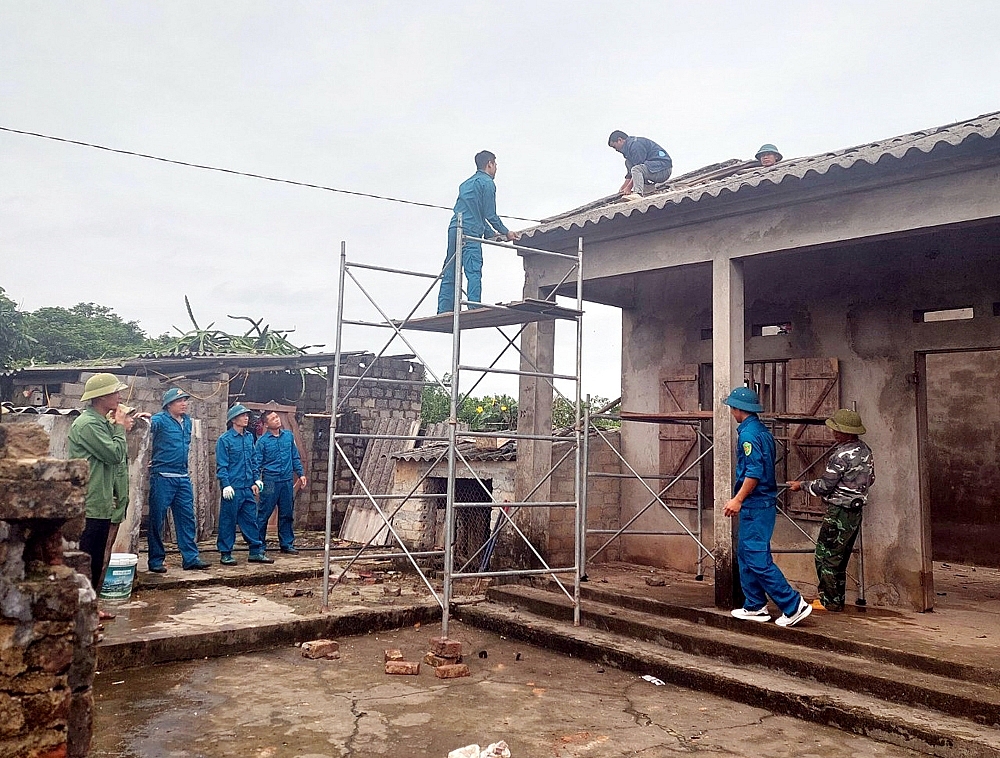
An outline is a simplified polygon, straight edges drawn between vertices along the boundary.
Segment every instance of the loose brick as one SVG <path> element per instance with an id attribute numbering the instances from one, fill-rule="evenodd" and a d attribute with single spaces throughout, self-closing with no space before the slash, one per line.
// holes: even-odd
<path id="1" fill-rule="evenodd" d="M 384 662 L 395 661 L 400 661 L 404 659 L 403 653 L 398 649 L 386 649 L 384 652 Z"/>
<path id="2" fill-rule="evenodd" d="M 390 660 L 385 663 L 385 673 L 391 675 L 419 675 L 420 662 L 415 662 L 400 660 Z"/>
<path id="3" fill-rule="evenodd" d="M 458 678 L 470 676 L 471 673 L 467 665 L 463 664 L 454 664 L 438 666 L 435 670 L 435 677 L 442 679 Z"/>
<path id="4" fill-rule="evenodd" d="M 431 644 L 430 652 L 438 656 L 445 658 L 459 658 L 462 654 L 462 642 L 444 637 L 435 637 L 430 640 Z"/>
<path id="5" fill-rule="evenodd" d="M 301 649 L 303 657 L 314 659 L 324 658 L 331 659 L 337 659 L 340 657 L 339 650 L 339 643 L 335 641 L 326 639 L 320 639 L 302 643 Z"/>
<path id="6" fill-rule="evenodd" d="M 454 665 L 462 662 L 462 656 L 458 656 L 457 658 L 447 658 L 435 655 L 434 653 L 428 652 L 424 657 L 423 662 L 435 668 L 445 665 Z"/>

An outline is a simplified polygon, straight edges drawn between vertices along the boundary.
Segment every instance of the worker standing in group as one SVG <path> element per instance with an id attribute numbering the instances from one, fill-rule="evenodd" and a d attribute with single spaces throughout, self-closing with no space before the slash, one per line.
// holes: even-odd
<path id="1" fill-rule="evenodd" d="M 872 450 L 858 437 L 866 432 L 859 413 L 846 409 L 840 409 L 825 423 L 833 432 L 837 446 L 831 451 L 823 476 L 812 481 L 788 481 L 790 491 L 806 491 L 811 495 L 821 497 L 826 506 L 826 511 L 817 542 L 815 556 L 819 591 L 818 606 L 834 612 L 843 611 L 846 599 L 846 570 L 861 527 L 863 508 L 867 501 L 870 487 L 874 484 L 875 474 Z"/>
<path id="2" fill-rule="evenodd" d="M 112 374 L 99 372 L 87 380 L 81 400 L 91 402 L 74 421 L 68 434 L 68 454 L 70 458 L 86 460 L 90 469 L 85 500 L 85 525 L 80 540 L 80 549 L 90 557 L 90 581 L 96 593 L 100 593 L 103 582 L 105 553 L 115 506 L 115 478 L 126 462 L 127 452 L 126 432 L 132 428 L 133 420 L 120 404 L 120 392 L 128 387 Z M 101 620 L 113 618 L 112 614 L 100 611 Z"/>
<path id="3" fill-rule="evenodd" d="M 448 231 L 447 251 L 439 291 L 437 313 L 444 313 L 454 311 L 455 263 L 458 218 L 461 214 L 463 236 L 477 238 L 498 235 L 509 241 L 517 239 L 516 233 L 510 231 L 501 221 L 496 210 L 496 188 L 494 180 L 497 171 L 496 156 L 490 151 L 481 151 L 475 157 L 476 173 L 461 184 Z M 481 243 L 466 239 L 463 245 L 461 263 L 467 283 L 467 301 L 481 303 L 481 283 L 483 260 Z"/>
<path id="4" fill-rule="evenodd" d="M 278 511 L 278 528 L 279 546 L 281 553 L 293 555 L 299 554 L 294 545 L 293 520 L 294 486 L 297 482 L 301 488 L 305 488 L 308 482 L 292 432 L 283 429 L 280 415 L 274 409 L 263 412 L 264 431 L 254 446 L 254 473 L 257 478 L 256 485 L 262 491 L 258 514 L 259 537 L 263 545 L 262 550 L 266 549 L 266 537 L 268 520 L 276 507 Z"/>
<path id="5" fill-rule="evenodd" d="M 162 400 L 162 410 L 151 418 L 151 450 L 149 490 L 148 563 L 149 572 L 165 573 L 165 550 L 162 533 L 168 509 L 172 512 L 177 541 L 182 557 L 182 568 L 186 570 L 201 570 L 209 568 L 208 564 L 201 561 L 196 540 L 196 526 L 193 489 L 188 470 L 188 460 L 193 424 L 187 412 L 189 394 L 175 387 L 165 391 Z"/>
<path id="6" fill-rule="evenodd" d="M 237 402 L 227 411 L 227 423 L 230 427 L 218 439 L 216 447 L 216 465 L 222 500 L 220 504 L 217 545 L 221 565 L 236 565 L 237 561 L 232 554 L 235 542 L 237 525 L 249 549 L 248 562 L 261 563 L 274 563 L 273 559 L 266 557 L 257 519 L 258 511 L 257 499 L 260 493 L 254 468 L 254 437 L 247 429 L 250 417 L 250 409 Z"/>
<path id="7" fill-rule="evenodd" d="M 791 587 L 779 568 L 773 562 L 770 545 L 777 513 L 777 487 L 775 477 L 775 439 L 756 415 L 763 410 L 756 392 L 747 387 L 736 387 L 724 401 L 738 425 L 734 495 L 724 506 L 725 517 L 739 517 L 737 554 L 741 586 L 745 597 L 745 605 L 730 612 L 735 618 L 766 623 L 771 618 L 766 605 L 769 595 L 783 613 L 775 622 L 780 626 L 794 626 L 810 614 L 812 607 Z"/>
<path id="8" fill-rule="evenodd" d="M 646 186 L 668 181 L 672 171 L 672 159 L 664 149 L 648 138 L 630 136 L 619 130 L 614 130 L 609 137 L 608 145 L 624 156 L 626 167 L 626 178 L 618 192 L 627 200 L 641 199 L 645 195 Z"/>

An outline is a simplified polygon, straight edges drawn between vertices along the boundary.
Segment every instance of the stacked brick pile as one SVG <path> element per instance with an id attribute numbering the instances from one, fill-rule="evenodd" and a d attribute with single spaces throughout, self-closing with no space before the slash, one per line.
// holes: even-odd
<path id="1" fill-rule="evenodd" d="M 442 679 L 463 677 L 471 675 L 467 665 L 463 663 L 462 648 L 462 642 L 445 637 L 435 637 L 431 639 L 431 648 L 424 657 L 423 662 L 435 668 L 435 676 Z"/>
<path id="2" fill-rule="evenodd" d="M 95 670 L 97 613 L 96 598 L 87 578 L 73 567 L 87 568 L 89 559 L 81 553 L 63 553 L 64 540 L 77 541 L 83 526 L 85 489 L 88 473 L 86 462 L 47 459 L 49 444 L 45 432 L 34 424 L 4 424 L 0 426 L 0 755 L 30 758 L 53 758 L 86 756 L 91 740 L 93 702 L 91 689 Z"/>

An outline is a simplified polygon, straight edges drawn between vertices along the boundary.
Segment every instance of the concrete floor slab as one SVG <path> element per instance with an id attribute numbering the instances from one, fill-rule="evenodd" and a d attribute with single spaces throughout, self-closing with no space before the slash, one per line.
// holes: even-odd
<path id="1" fill-rule="evenodd" d="M 566 657 L 453 622 L 451 636 L 464 642 L 471 678 L 439 681 L 425 665 L 417 677 L 388 677 L 383 670 L 383 649 L 400 647 L 409 660 L 419 660 L 441 628 L 436 624 L 341 639 L 341 660 L 306 660 L 294 646 L 230 658 L 195 661 L 98 676 L 95 687 L 96 707 L 93 756 L 204 758 L 235 756 L 246 758 L 365 758 L 383 756 L 444 758 L 450 750 L 475 742 L 484 745 L 505 738 L 515 758 L 578 758 L 710 753 L 759 758 L 899 757 L 916 755 L 907 750 L 670 685 L 656 686 L 632 674 Z"/>

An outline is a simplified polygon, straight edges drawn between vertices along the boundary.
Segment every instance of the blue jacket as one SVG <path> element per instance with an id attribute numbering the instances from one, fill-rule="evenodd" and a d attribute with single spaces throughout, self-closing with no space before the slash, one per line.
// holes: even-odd
<path id="1" fill-rule="evenodd" d="M 262 472 L 261 479 L 265 481 L 289 481 L 295 476 L 302 476 L 304 472 L 299 453 L 294 440 L 294 434 L 283 428 L 277 436 L 266 430 L 257 441 L 254 448 L 254 473 Z"/>
<path id="2" fill-rule="evenodd" d="M 487 233 L 487 223 L 492 229 L 491 233 L 507 234 L 508 230 L 496 214 L 496 187 L 492 178 L 483 171 L 478 171 L 460 185 L 450 228 L 456 228 L 458 213 L 462 214 L 463 231 L 467 236 L 482 237 Z"/>
<path id="3" fill-rule="evenodd" d="M 216 450 L 217 477 L 222 488 L 229 486 L 239 489 L 250 489 L 256 479 L 254 465 L 254 442 L 253 435 L 247 430 L 240 434 L 230 427 L 217 441 Z"/>
<path id="4" fill-rule="evenodd" d="M 775 477 L 775 442 L 772 435 L 756 415 L 751 415 L 737 426 L 738 438 L 736 456 L 736 481 L 734 487 L 734 494 L 738 492 L 746 478 L 758 479 L 758 484 L 743 503 L 743 507 L 774 507 L 776 502 L 777 488 Z"/>
<path id="5" fill-rule="evenodd" d="M 642 137 L 628 136 L 625 141 L 622 153 L 626 160 L 626 178 L 634 165 L 646 164 L 650 171 L 654 172 L 672 168 L 672 160 L 667 152 L 656 143 L 647 138 Z"/>
<path id="6" fill-rule="evenodd" d="M 152 439 L 150 469 L 152 473 L 163 474 L 188 475 L 188 456 L 192 432 L 192 420 L 185 414 L 180 421 L 175 420 L 165 409 L 151 417 L 151 433 Z"/>

